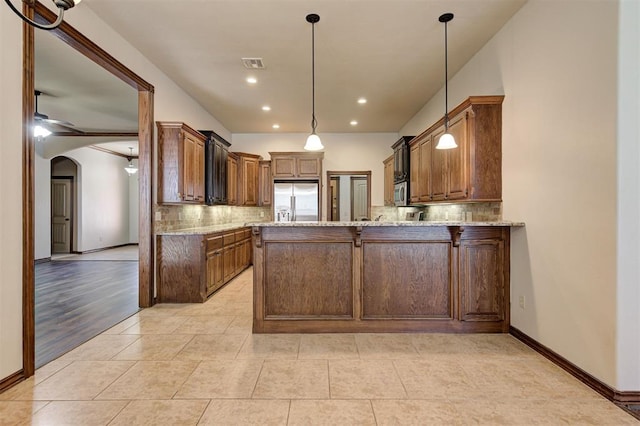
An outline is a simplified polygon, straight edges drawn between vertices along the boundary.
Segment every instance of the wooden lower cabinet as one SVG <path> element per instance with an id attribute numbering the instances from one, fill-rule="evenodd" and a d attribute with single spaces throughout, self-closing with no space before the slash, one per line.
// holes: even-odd
<path id="1" fill-rule="evenodd" d="M 284 227 L 254 227 L 254 333 L 405 332 L 429 332 L 506 333 L 509 328 L 509 248 L 510 228 L 506 226 L 442 226 L 417 227 L 386 226 Z"/>
<path id="2" fill-rule="evenodd" d="M 251 248 L 251 228 L 242 228 L 238 230 L 207 234 L 193 234 L 189 235 L 167 234 L 157 236 L 157 277 L 158 293 L 157 298 L 159 303 L 191 303 L 204 302 L 209 296 L 251 265 L 251 255 L 247 256 L 244 252 L 245 248 Z M 237 252 L 243 252 L 240 263 L 236 261 Z M 242 249 L 238 250 L 239 245 Z"/>

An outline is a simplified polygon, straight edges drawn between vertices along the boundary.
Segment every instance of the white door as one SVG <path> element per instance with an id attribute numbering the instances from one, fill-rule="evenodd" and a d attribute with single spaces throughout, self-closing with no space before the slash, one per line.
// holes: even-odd
<path id="1" fill-rule="evenodd" d="M 351 177 L 351 187 L 352 207 L 351 211 L 352 215 L 351 220 L 360 220 L 364 218 L 369 219 L 368 216 L 368 197 L 367 178 Z"/>
<path id="2" fill-rule="evenodd" d="M 71 250 L 71 213 L 72 209 L 71 190 L 71 179 L 51 179 L 51 237 L 52 253 L 69 253 Z"/>

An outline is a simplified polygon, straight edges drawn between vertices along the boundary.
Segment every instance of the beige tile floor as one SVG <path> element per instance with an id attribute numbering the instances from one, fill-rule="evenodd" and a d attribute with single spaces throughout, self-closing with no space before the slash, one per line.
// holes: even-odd
<path id="1" fill-rule="evenodd" d="M 62 357 L 39 369 L 35 376 L 0 395 L 0 425 L 181 425 L 212 424 L 235 425 L 473 425 L 637 425 L 638 421 L 511 336 L 502 335 L 389 334 L 251 335 L 252 291 L 252 272 L 248 269 L 203 305 L 160 305 L 142 311 Z"/>

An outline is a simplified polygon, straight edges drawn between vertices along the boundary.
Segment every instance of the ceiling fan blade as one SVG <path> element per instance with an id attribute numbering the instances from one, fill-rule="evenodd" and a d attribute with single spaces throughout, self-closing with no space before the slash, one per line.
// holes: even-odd
<path id="1" fill-rule="evenodd" d="M 65 127 L 74 127 L 74 124 L 70 122 L 63 120 L 51 119 L 47 118 L 42 120 L 48 123 L 57 125 Z"/>

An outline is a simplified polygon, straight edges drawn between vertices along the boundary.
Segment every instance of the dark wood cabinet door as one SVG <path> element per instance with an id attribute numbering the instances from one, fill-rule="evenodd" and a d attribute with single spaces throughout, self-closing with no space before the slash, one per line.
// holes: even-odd
<path id="1" fill-rule="evenodd" d="M 242 169 L 240 182 L 241 184 L 239 205 L 248 206 L 258 206 L 258 189 L 259 159 L 242 156 L 240 159 Z"/>
<path id="2" fill-rule="evenodd" d="M 446 174 L 447 180 L 447 199 L 451 200 L 467 198 L 468 192 L 468 170 L 469 168 L 467 158 L 469 146 L 468 145 L 468 136 L 467 113 L 463 113 L 451 120 L 449 130 L 454 137 L 458 147 L 454 149 L 446 150 L 447 160 L 447 170 Z"/>
<path id="3" fill-rule="evenodd" d="M 441 201 L 447 199 L 447 155 L 449 150 L 441 150 L 435 148 L 441 135 L 444 134 L 444 127 L 441 127 L 433 133 L 433 139 L 431 155 L 431 196 L 433 201 Z"/>
<path id="4" fill-rule="evenodd" d="M 271 161 L 259 161 L 259 206 L 270 206 L 272 203 L 272 194 L 273 184 L 271 174 Z"/>
<path id="5" fill-rule="evenodd" d="M 227 200 L 229 205 L 237 205 L 238 186 L 238 161 L 236 156 L 229 155 L 227 161 Z"/>
<path id="6" fill-rule="evenodd" d="M 384 167 L 384 206 L 394 206 L 394 156 L 392 155 L 383 161 Z"/>
<path id="7" fill-rule="evenodd" d="M 420 185 L 418 195 L 418 200 L 422 202 L 429 201 L 431 200 L 431 167 L 432 137 L 430 135 L 419 143 L 420 155 L 418 177 L 419 175 Z"/>
<path id="8" fill-rule="evenodd" d="M 232 245 L 225 246 L 223 250 L 223 259 L 224 281 L 226 282 L 230 280 L 235 275 L 236 269 L 236 249 L 235 244 L 230 244 Z"/>
<path id="9" fill-rule="evenodd" d="M 420 166 L 421 162 L 420 155 L 421 154 L 420 149 L 419 142 L 410 147 L 410 181 L 409 190 L 410 194 L 409 199 L 410 203 L 415 203 L 419 201 L 419 195 L 421 191 L 422 182 L 419 175 L 420 171 Z"/>
<path id="10" fill-rule="evenodd" d="M 460 296 L 460 320 L 465 321 L 503 321 L 505 317 L 505 244 L 503 239 L 495 238 L 460 242 L 460 269 L 459 274 Z"/>
<path id="11" fill-rule="evenodd" d="M 220 142 L 216 140 L 214 152 L 214 171 L 213 194 L 213 202 L 216 204 L 225 204 L 228 202 L 227 193 L 227 166 L 228 150 L 226 146 Z"/>
<path id="12" fill-rule="evenodd" d="M 191 201 L 195 200 L 195 187 L 194 176 L 196 153 L 196 139 L 187 133 L 183 133 L 183 150 L 182 173 L 182 199 L 185 201 Z"/>
<path id="13" fill-rule="evenodd" d="M 193 166 L 193 181 L 194 199 L 195 201 L 204 202 L 204 191 L 205 187 L 204 176 L 204 162 L 205 158 L 204 145 L 204 140 L 195 138 Z"/>

